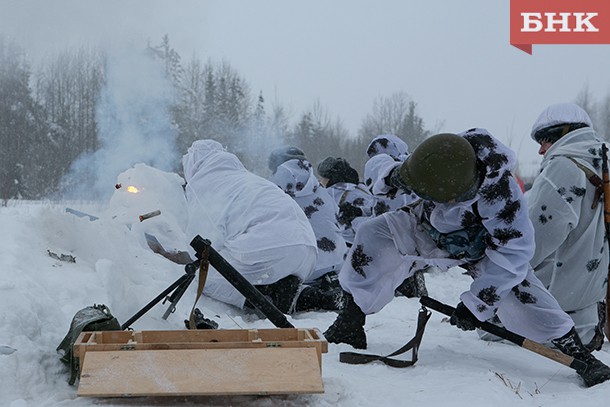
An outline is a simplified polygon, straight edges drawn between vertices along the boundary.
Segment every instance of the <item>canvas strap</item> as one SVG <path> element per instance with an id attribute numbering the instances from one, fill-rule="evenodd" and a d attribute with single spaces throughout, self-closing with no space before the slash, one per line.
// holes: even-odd
<path id="1" fill-rule="evenodd" d="M 195 318 L 195 309 L 198 301 L 202 294 L 205 284 L 207 277 L 209 266 L 209 247 L 210 246 L 206 245 L 201 255 L 200 263 L 199 268 L 199 273 L 197 293 L 193 306 L 190 313 L 189 322 L 189 329 L 197 329 Z"/>
<path id="2" fill-rule="evenodd" d="M 584 172 L 586 176 L 589 181 L 595 188 L 595 193 L 593 201 L 590 209 L 595 209 L 597 206 L 603 193 L 603 182 L 601 178 L 594 172 L 589 168 L 575 160 L 574 158 L 570 157 L 565 157 L 570 160 L 579 168 Z"/>
<path id="3" fill-rule="evenodd" d="M 364 354 L 353 352 L 340 352 L 340 362 L 350 364 L 364 364 L 375 361 L 379 361 L 391 367 L 402 368 L 408 367 L 414 365 L 418 359 L 418 351 L 423 335 L 425 328 L 425 326 L 431 315 L 431 311 L 422 306 L 419 312 L 416 333 L 414 337 L 409 342 L 399 349 L 392 353 L 385 356 L 370 354 Z M 407 360 L 393 359 L 392 357 L 397 356 L 406 352 L 412 349 L 412 355 L 411 360 Z"/>

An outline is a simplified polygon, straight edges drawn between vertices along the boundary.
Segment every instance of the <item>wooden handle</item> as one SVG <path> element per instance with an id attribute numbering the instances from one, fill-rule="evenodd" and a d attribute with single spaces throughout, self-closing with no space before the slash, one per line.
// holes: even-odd
<path id="1" fill-rule="evenodd" d="M 604 216 L 606 236 L 610 238 L 610 178 L 608 166 L 608 159 L 607 155 L 608 149 L 605 143 L 602 143 L 601 153 L 602 157 L 602 183 L 604 199 Z M 608 269 L 608 273 L 606 281 L 607 286 L 606 299 L 606 321 L 604 327 L 604 332 L 607 338 L 610 338 L 610 263 Z"/>
<path id="2" fill-rule="evenodd" d="M 536 342 L 532 341 L 526 338 L 523 342 L 522 347 L 527 349 L 538 354 L 572 368 L 579 372 L 584 372 L 588 365 L 584 362 L 562 353 Z"/>
<path id="3" fill-rule="evenodd" d="M 536 342 L 530 340 L 522 336 L 490 323 L 486 322 L 481 322 L 481 329 L 485 331 L 507 340 L 517 345 L 576 370 L 578 372 L 584 372 L 588 366 L 585 362 L 579 360 Z M 419 299 L 421 304 L 449 316 L 454 312 L 455 308 L 428 297 L 424 296 Z"/>
<path id="4" fill-rule="evenodd" d="M 610 222 L 610 176 L 608 166 L 607 148 L 605 144 L 602 144 L 602 187 L 604 194 L 604 218 L 606 225 L 606 229 L 608 229 Z"/>

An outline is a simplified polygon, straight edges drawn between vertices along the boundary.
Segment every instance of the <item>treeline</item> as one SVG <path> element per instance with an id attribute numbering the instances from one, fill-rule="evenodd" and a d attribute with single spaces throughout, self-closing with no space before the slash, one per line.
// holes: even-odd
<path id="1" fill-rule="evenodd" d="M 412 151 L 431 132 L 417 112 L 417 105 L 404 90 L 371 101 L 371 111 L 364 117 L 356 134 L 350 134 L 339 118 L 334 116 L 318 101 L 313 101 L 310 108 L 294 117 L 276 100 L 270 105 L 261 91 L 253 91 L 247 80 L 226 61 L 203 60 L 196 56 L 185 61 L 172 47 L 167 34 L 155 45 L 143 45 L 140 51 L 153 63 L 158 64 L 173 91 L 168 92 L 166 113 L 176 134 L 167 135 L 181 156 L 194 140 L 205 138 L 216 139 L 241 158 L 246 167 L 259 175 L 268 176 L 267 157 L 274 147 L 290 144 L 302 148 L 314 165 L 329 155 L 345 157 L 361 174 L 366 160 L 365 148 L 373 137 L 382 134 L 394 134 L 406 141 Z M 38 199 L 57 195 L 61 188 L 61 181 L 79 157 L 99 151 L 104 131 L 113 131 L 100 127 L 100 115 L 111 116 L 114 112 L 100 111 L 105 88 L 109 81 L 109 56 L 102 48 L 84 47 L 67 50 L 47 57 L 33 68 L 24 49 L 0 35 L 0 200 L 17 199 Z M 576 102 L 588 111 L 600 136 L 606 140 L 610 138 L 610 95 L 597 102 L 586 87 L 576 98 Z M 177 159 L 175 171 L 181 171 L 180 164 Z"/>
<path id="2" fill-rule="evenodd" d="M 269 106 L 262 92 L 252 92 L 250 83 L 226 61 L 204 61 L 195 56 L 186 61 L 172 48 L 167 34 L 158 44 L 142 46 L 146 56 L 161 65 L 174 91 L 169 93 L 168 112 L 172 125 L 177 130 L 176 149 L 183 155 L 194 140 L 205 138 L 216 139 L 241 158 L 247 168 L 263 176 L 268 175 L 267 160 L 270 150 L 280 145 L 292 144 L 302 148 L 314 165 L 329 155 L 345 157 L 361 172 L 366 160 L 365 148 L 375 135 L 394 134 L 404 139 L 412 149 L 430 133 L 417 113 L 416 103 L 403 91 L 372 101 L 372 110 L 363 120 L 357 135 L 350 135 L 339 118 L 334 118 L 319 101 L 314 101 L 311 108 L 292 118 L 278 101 Z M 51 196 L 60 190 L 61 180 L 79 156 L 92 153 L 100 147 L 100 127 L 96 118 L 98 105 L 107 81 L 108 55 L 101 48 L 89 47 L 70 49 L 46 58 L 34 69 L 19 45 L 0 36 L 0 199 L 38 199 Z"/>

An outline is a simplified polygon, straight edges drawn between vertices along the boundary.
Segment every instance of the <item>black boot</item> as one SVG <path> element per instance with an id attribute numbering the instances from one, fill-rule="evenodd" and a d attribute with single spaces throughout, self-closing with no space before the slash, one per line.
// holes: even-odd
<path id="1" fill-rule="evenodd" d="M 351 293 L 343 292 L 343 308 L 334 322 L 323 334 L 327 341 L 333 343 L 345 343 L 350 345 L 357 349 L 366 349 L 367 345 L 366 340 L 366 335 L 364 330 L 365 320 L 366 316 L 354 301 Z"/>
<path id="2" fill-rule="evenodd" d="M 324 290 L 319 287 L 311 286 L 306 286 L 301 292 L 297 300 L 295 308 L 295 312 L 316 311 L 320 310 L 333 311 L 338 311 L 342 309 L 343 297 L 343 290 L 339 288 L 328 290 Z"/>
<path id="3" fill-rule="evenodd" d="M 577 359 L 587 363 L 588 367 L 584 370 L 576 372 L 583 378 L 587 388 L 606 381 L 610 379 L 610 368 L 593 356 L 582 343 L 582 342 L 575 329 L 573 328 L 565 335 L 558 339 L 552 340 L 552 343 L 562 352 Z"/>
<path id="4" fill-rule="evenodd" d="M 259 285 L 253 286 L 269 299 L 278 310 L 285 314 L 289 314 L 293 312 L 297 294 L 301 285 L 301 280 L 297 276 L 291 275 L 283 278 L 274 283 L 267 285 Z M 255 307 L 247 300 L 243 307 L 246 309 Z"/>
<path id="5" fill-rule="evenodd" d="M 427 296 L 428 294 L 425 283 L 424 270 L 417 270 L 412 276 L 407 278 L 402 282 L 400 286 L 396 288 L 395 292 L 395 296 L 404 296 L 408 298 L 419 298 L 423 296 Z"/>

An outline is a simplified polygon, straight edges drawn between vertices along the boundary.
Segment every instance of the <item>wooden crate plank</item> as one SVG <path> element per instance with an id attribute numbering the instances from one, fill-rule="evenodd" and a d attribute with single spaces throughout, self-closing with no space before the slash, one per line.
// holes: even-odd
<path id="1" fill-rule="evenodd" d="M 323 343 L 315 341 L 305 341 L 301 342 L 291 341 L 268 341 L 254 340 L 247 342 L 159 342 L 155 343 L 135 342 L 100 344 L 75 344 L 75 349 L 83 349 L 84 352 L 93 351 L 124 350 L 164 349 L 183 349 L 191 347 L 194 348 L 229 348 L 272 347 L 312 347 L 322 349 Z"/>
<path id="2" fill-rule="evenodd" d="M 327 341 L 319 329 L 315 328 L 314 329 L 310 329 L 309 331 L 314 338 L 314 342 L 315 341 L 320 344 L 322 353 L 327 353 L 328 351 L 328 343 Z"/>
<path id="3" fill-rule="evenodd" d="M 265 329 L 258 329 L 260 339 L 264 341 L 294 341 L 298 340 L 298 334 L 299 328 L 269 328 Z"/>
<path id="4" fill-rule="evenodd" d="M 318 329 L 314 329 L 274 328 L 276 329 L 222 330 L 196 330 L 150 331 L 107 331 L 90 333 L 86 338 L 79 338 L 78 343 L 95 344 L 127 343 L 133 341 L 140 343 L 150 343 L 197 342 L 242 342 L 255 340 L 268 341 L 292 341 L 315 340 L 325 341 L 321 336 Z"/>
<path id="5" fill-rule="evenodd" d="M 323 393 L 323 386 L 316 348 L 288 348 L 284 349 L 270 348 L 253 349 L 222 349 L 127 351 L 87 352 L 85 356 L 77 394 L 81 396 L 104 397 L 227 395 L 258 395 L 312 393 Z"/>
<path id="6" fill-rule="evenodd" d="M 249 341 L 249 334 L 247 330 L 176 330 L 174 331 L 141 331 L 141 338 L 138 342 L 156 343 L 163 342 L 222 342 L 245 341 Z"/>
<path id="7" fill-rule="evenodd" d="M 77 338 L 73 346 L 73 353 L 74 357 L 76 357 L 80 360 L 82 360 L 86 351 L 84 344 L 90 341 L 92 336 L 93 336 L 94 332 L 81 332 Z"/>
<path id="8" fill-rule="evenodd" d="M 115 343 L 126 342 L 133 338 L 133 332 L 129 331 L 120 331 L 103 331 L 97 332 L 93 340 L 98 343 Z"/>
<path id="9" fill-rule="evenodd" d="M 80 356 L 85 352 L 90 351 L 161 349 L 181 349 L 188 348 L 190 343 L 194 349 L 208 347 L 213 348 L 222 347 L 231 348 L 264 346 L 275 347 L 316 347 L 322 353 L 327 353 L 327 342 L 317 329 L 306 330 L 298 329 L 301 340 L 297 339 L 296 329 L 259 330 L 251 329 L 249 330 L 224 330 L 170 331 L 141 331 L 117 332 L 113 335 L 114 331 L 98 332 L 82 332 L 76 342 L 74 348 L 80 352 L 74 352 Z"/>

